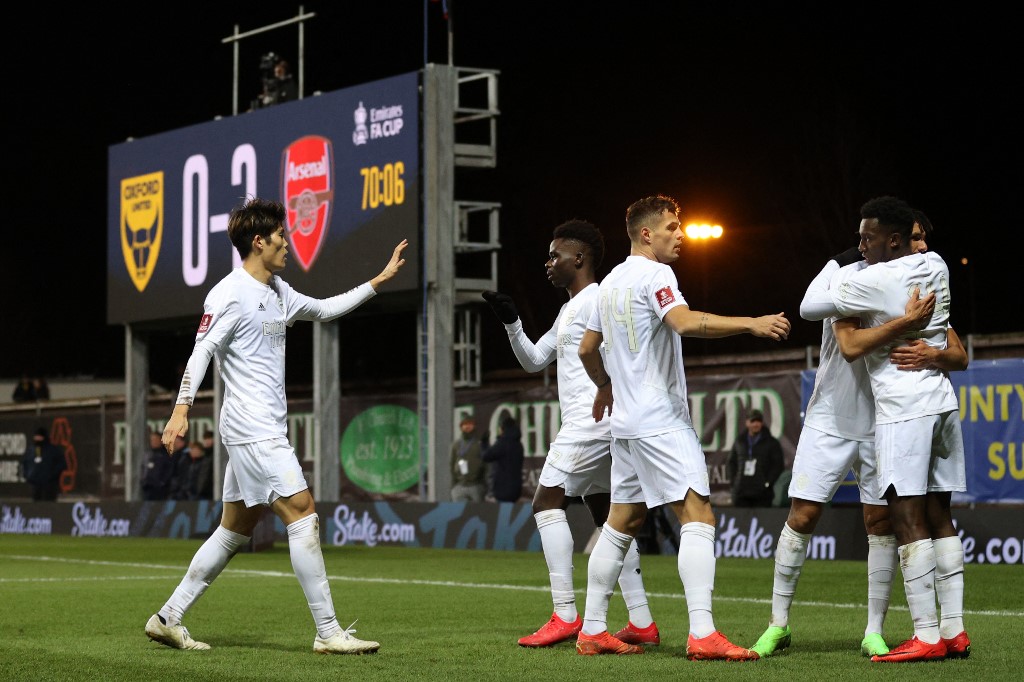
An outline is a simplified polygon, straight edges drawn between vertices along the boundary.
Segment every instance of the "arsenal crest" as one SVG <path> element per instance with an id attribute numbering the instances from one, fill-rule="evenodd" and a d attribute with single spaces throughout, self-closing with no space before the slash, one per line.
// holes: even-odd
<path id="1" fill-rule="evenodd" d="M 163 171 L 121 180 L 121 208 L 120 233 L 123 256 L 127 271 L 138 291 L 143 293 L 155 269 L 162 239 L 163 203 Z"/>
<path id="2" fill-rule="evenodd" d="M 334 169 L 332 144 L 329 139 L 319 136 L 306 136 L 295 141 L 284 150 L 282 161 L 282 194 L 287 213 L 287 230 L 291 251 L 305 271 L 309 271 L 317 259 L 329 227 L 334 187 Z"/>

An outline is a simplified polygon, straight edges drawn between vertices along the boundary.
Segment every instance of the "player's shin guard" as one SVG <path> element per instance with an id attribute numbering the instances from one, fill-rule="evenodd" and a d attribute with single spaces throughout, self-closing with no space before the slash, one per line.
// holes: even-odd
<path id="1" fill-rule="evenodd" d="M 900 562 L 908 604 L 914 625 L 915 636 L 921 641 L 927 643 L 934 643 L 940 638 L 939 634 L 934 583 L 935 571 L 935 554 L 931 538 L 913 542 L 899 547 Z"/>
<path id="2" fill-rule="evenodd" d="M 247 544 L 250 538 L 230 531 L 219 525 L 195 554 L 184 577 L 158 614 L 164 620 L 166 625 L 174 626 L 180 623 L 184 615 L 202 595 L 240 548 Z"/>
<path id="3" fill-rule="evenodd" d="M 319 636 L 325 639 L 329 638 L 341 629 L 336 617 L 320 544 L 319 517 L 314 513 L 287 526 L 290 557 L 294 572 L 300 584 L 315 622 Z"/>
<path id="4" fill-rule="evenodd" d="M 712 594 L 714 587 L 716 564 L 714 549 L 715 526 L 698 522 L 690 522 L 682 526 L 680 532 L 680 544 L 677 559 L 677 567 L 683 586 L 689 615 L 690 633 L 699 639 L 716 632 L 712 612 Z"/>
<path id="5" fill-rule="evenodd" d="M 609 600 L 621 572 L 624 556 L 632 538 L 628 535 L 615 531 L 606 523 L 603 527 L 599 538 L 592 552 L 588 565 L 588 580 L 583 632 L 589 635 L 596 635 L 607 630 L 607 615 Z"/>
<path id="6" fill-rule="evenodd" d="M 535 518 L 540 536 L 543 552 L 548 569 L 554 611 L 563 621 L 574 622 L 578 616 L 573 581 L 573 568 L 572 557 L 574 545 L 570 528 L 567 521 L 565 511 L 560 508 L 536 513 Z"/>
<path id="7" fill-rule="evenodd" d="M 890 601 L 892 588 L 897 562 L 897 542 L 894 535 L 868 535 L 868 557 L 867 561 L 868 577 L 868 620 L 864 635 L 875 633 L 881 634 Z"/>
<path id="8" fill-rule="evenodd" d="M 940 609 L 940 633 L 944 639 L 954 638 L 963 631 L 964 555 L 961 539 L 957 536 L 939 538 L 933 541 L 936 558 L 935 588 Z"/>
<path id="9" fill-rule="evenodd" d="M 639 628 L 647 628 L 653 621 L 641 572 L 639 549 L 634 539 L 630 544 L 624 557 L 622 569 L 618 581 L 629 615 L 629 622 Z"/>
<path id="10" fill-rule="evenodd" d="M 773 587 L 772 609 L 769 626 L 784 627 L 788 625 L 789 613 L 806 556 L 807 548 L 811 535 L 796 532 L 786 523 L 781 531 L 775 554 L 775 563 Z"/>

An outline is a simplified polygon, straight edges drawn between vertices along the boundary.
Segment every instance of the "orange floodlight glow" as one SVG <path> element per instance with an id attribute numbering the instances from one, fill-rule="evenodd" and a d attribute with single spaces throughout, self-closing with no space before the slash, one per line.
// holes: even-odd
<path id="1" fill-rule="evenodd" d="M 696 240 L 717 239 L 721 237 L 724 231 L 721 225 L 715 225 L 691 223 L 686 226 L 685 231 L 687 238 Z"/>

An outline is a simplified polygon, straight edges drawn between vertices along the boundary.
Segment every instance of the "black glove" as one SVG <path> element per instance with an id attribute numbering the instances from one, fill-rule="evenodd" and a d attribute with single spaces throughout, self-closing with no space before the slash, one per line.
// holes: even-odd
<path id="1" fill-rule="evenodd" d="M 832 260 L 835 260 L 841 267 L 858 262 L 864 258 L 858 247 L 855 246 L 850 248 L 843 252 L 833 257 Z"/>
<path id="2" fill-rule="evenodd" d="M 511 297 L 506 294 L 493 291 L 485 291 L 481 293 L 485 301 L 489 304 L 496 315 L 503 324 L 513 324 L 519 317 L 516 307 Z"/>

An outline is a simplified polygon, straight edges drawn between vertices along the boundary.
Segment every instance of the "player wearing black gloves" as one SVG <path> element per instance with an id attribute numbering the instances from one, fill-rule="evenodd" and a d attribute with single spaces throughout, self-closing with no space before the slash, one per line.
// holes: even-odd
<path id="1" fill-rule="evenodd" d="M 863 259 L 863 255 L 858 246 L 854 246 L 833 257 L 832 260 L 836 261 L 839 265 L 841 267 L 857 262 Z"/>
<path id="2" fill-rule="evenodd" d="M 516 307 L 511 297 L 506 294 L 493 291 L 483 291 L 482 296 L 492 309 L 503 324 L 513 324 L 519 317 Z"/>
<path id="3" fill-rule="evenodd" d="M 550 329 L 534 343 L 525 334 L 514 301 L 506 294 L 486 290 L 482 295 L 506 329 L 513 350 L 523 369 L 535 373 L 557 360 L 557 381 L 562 426 L 549 448 L 533 502 L 533 510 L 548 568 L 554 613 L 539 630 L 518 640 L 521 647 L 543 647 L 578 638 L 584 621 L 577 611 L 573 581 L 573 539 L 565 512 L 569 497 L 581 496 L 599 529 L 606 521 L 610 503 L 610 419 L 595 422 L 591 414 L 596 388 L 579 359 L 578 346 L 597 302 L 598 287 L 595 275 L 605 253 L 602 235 L 593 224 L 573 219 L 555 228 L 544 268 L 552 286 L 566 291 L 570 299 L 563 305 Z M 616 634 L 620 645 L 638 653 L 640 644 L 658 644 L 661 638 L 651 615 L 639 565 L 639 553 L 633 541 L 625 557 L 619 583 L 629 614 L 629 623 Z"/>

